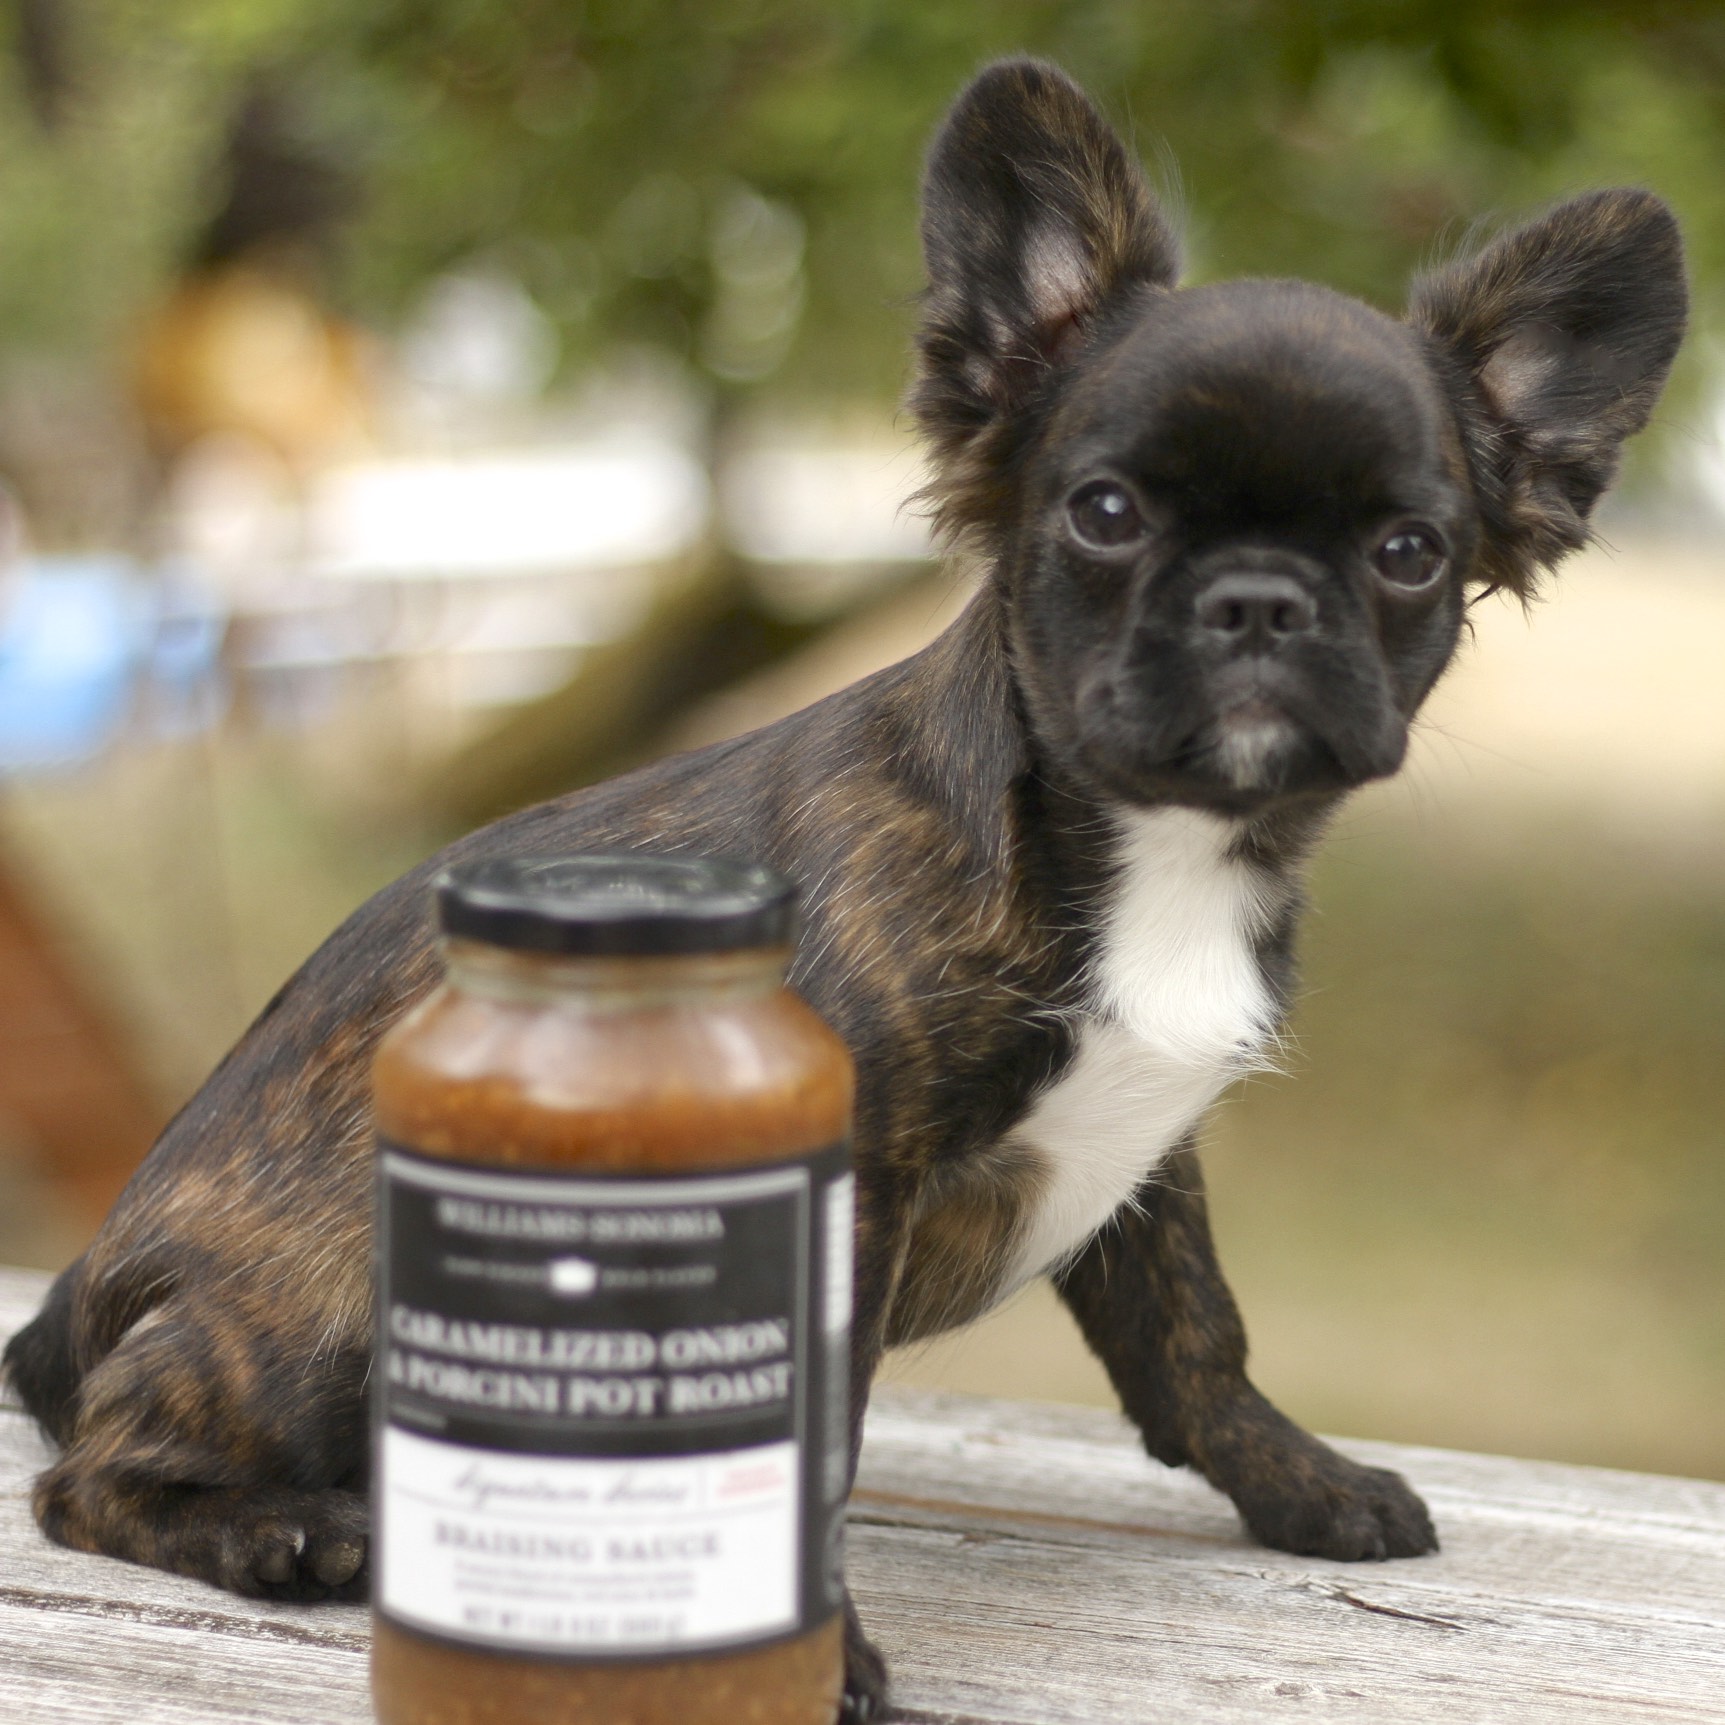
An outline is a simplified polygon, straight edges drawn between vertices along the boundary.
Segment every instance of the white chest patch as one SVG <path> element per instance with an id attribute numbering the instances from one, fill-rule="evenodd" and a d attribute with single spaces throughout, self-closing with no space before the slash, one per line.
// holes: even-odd
<path id="1" fill-rule="evenodd" d="M 1036 1197 L 1023 1219 L 1004 1293 L 1072 1253 L 1124 1203 L 1238 1074 L 1261 1063 L 1274 1030 L 1275 1007 L 1256 960 L 1252 942 L 1267 926 L 1279 895 L 1276 885 L 1253 865 L 1227 854 L 1237 832 L 1232 823 L 1193 809 L 1122 810 L 1119 819 L 1122 872 L 1099 944 L 1088 1012 L 1079 1028 L 1075 1056 L 1010 1134 L 1014 1143 L 1031 1150 L 1044 1175 Z"/>

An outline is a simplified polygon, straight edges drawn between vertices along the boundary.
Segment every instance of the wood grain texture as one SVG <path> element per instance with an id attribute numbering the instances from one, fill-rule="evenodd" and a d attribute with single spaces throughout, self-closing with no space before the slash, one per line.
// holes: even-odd
<path id="1" fill-rule="evenodd" d="M 1369 1443 L 1347 1443 L 1349 1454 L 1405 1472 L 1429 1499 L 1445 1542 L 1438 1556 L 1379 1565 L 1340 1565 L 1270 1553 L 1245 1541 L 1230 1505 L 1198 1480 L 1148 1462 L 1121 1420 L 1102 1412 L 893 1391 L 874 1410 L 852 1519 L 850 1571 L 863 1613 L 893 1661 L 902 1716 L 921 1725 L 1251 1725 L 1325 1721 L 1345 1725 L 1608 1725 L 1615 1721 L 1725 1723 L 1725 1485 Z M 30 1523 L 24 1493 L 47 1452 L 20 1413 L 0 1410 L 0 1718 L 128 1725 L 367 1721 L 367 1616 L 362 1608 L 250 1602 L 152 1571 L 49 1547 Z M 43 1277 L 0 1270 L 0 1333 L 9 1333 L 41 1296 Z"/>

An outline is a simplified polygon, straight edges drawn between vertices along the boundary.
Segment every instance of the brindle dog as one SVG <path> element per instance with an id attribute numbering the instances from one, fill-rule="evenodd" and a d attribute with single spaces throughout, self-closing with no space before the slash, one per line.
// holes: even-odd
<path id="1" fill-rule="evenodd" d="M 985 70 L 937 135 L 926 178 L 927 292 L 913 405 L 936 455 L 933 497 L 945 531 L 981 556 L 987 580 L 961 619 L 927 650 L 769 728 L 519 813 L 467 838 L 365 904 L 307 961 L 164 1134 L 96 1239 L 7 1352 L 18 1390 L 63 1451 L 35 1491 L 40 1523 L 53 1539 L 275 1597 L 355 1596 L 365 1579 L 371 1184 L 367 1063 L 381 1033 L 437 979 L 426 923 L 430 875 L 452 858 L 634 847 L 760 857 L 800 882 L 807 914 L 794 982 L 847 1039 L 860 1071 L 854 1407 L 859 1421 L 882 1349 L 967 1321 L 1031 1275 L 1051 1273 L 1156 1459 L 1199 1469 L 1268 1545 L 1341 1560 L 1412 1556 L 1436 1546 L 1425 1506 L 1399 1477 L 1349 1462 L 1284 1418 L 1247 1381 L 1244 1331 L 1212 1248 L 1192 1133 L 1220 1089 L 1265 1051 L 1287 1002 L 1301 865 L 1342 794 L 1399 766 L 1410 719 L 1455 650 L 1470 590 L 1530 591 L 1539 570 L 1581 543 L 1624 439 L 1648 420 L 1686 318 L 1679 238 L 1667 206 L 1636 190 L 1581 196 L 1416 284 L 1406 322 L 1301 282 L 1251 281 L 1176 291 L 1176 244 L 1136 165 L 1084 95 L 1055 68 L 1018 60 Z M 849 1716 L 879 1716 L 885 1673 L 850 1614 Z"/>

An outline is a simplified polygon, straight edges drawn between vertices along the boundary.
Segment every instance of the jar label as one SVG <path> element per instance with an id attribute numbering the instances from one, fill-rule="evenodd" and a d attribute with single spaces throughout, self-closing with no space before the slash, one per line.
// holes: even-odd
<path id="1" fill-rule="evenodd" d="M 755 1646 L 816 1627 L 842 1603 L 839 1555 L 848 1458 L 847 1396 L 854 1186 L 846 1148 L 724 1174 L 590 1178 L 451 1163 L 384 1143 L 379 1160 L 375 1584 L 380 1614 L 416 1634 L 517 1653 L 620 1659 Z"/>

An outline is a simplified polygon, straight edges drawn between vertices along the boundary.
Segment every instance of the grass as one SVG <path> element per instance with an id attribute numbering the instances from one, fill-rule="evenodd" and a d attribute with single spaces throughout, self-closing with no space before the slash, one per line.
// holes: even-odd
<path id="1" fill-rule="evenodd" d="M 1222 1110 L 1213 1132 L 1212 1181 L 1222 1247 L 1254 1327 L 1262 1381 L 1314 1424 L 1375 1435 L 1725 1478 L 1725 878 L 1571 820 L 1495 815 L 1482 843 L 1390 818 L 1379 805 L 1347 824 L 1319 867 L 1305 945 L 1308 991 L 1295 1018 L 1295 1073 L 1250 1084 Z"/>

